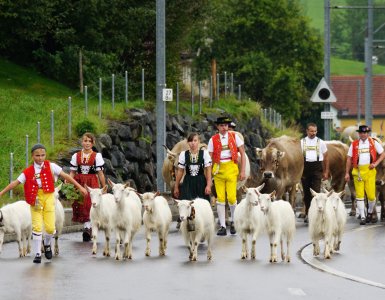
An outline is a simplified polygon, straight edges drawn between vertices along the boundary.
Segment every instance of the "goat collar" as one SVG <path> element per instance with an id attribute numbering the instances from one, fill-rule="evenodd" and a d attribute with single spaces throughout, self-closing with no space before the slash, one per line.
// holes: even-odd
<path id="1" fill-rule="evenodd" d="M 4 220 L 3 215 L 3 214 L 1 210 L 0 211 L 0 227 L 5 226 L 1 223 L 3 223 L 3 218 Z"/>
<path id="2" fill-rule="evenodd" d="M 191 209 L 191 213 L 189 217 L 186 219 L 190 220 L 194 220 L 195 218 L 195 209 L 193 206 Z"/>

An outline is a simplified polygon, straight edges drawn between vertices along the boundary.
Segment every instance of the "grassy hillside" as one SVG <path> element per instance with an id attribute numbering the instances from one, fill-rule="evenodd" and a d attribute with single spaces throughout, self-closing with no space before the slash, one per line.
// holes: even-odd
<path id="1" fill-rule="evenodd" d="M 0 131 L 1 146 L 0 151 L 0 187 L 2 188 L 9 182 L 10 158 L 10 152 L 14 157 L 14 180 L 26 166 L 26 135 L 29 135 L 29 148 L 37 142 L 37 123 L 40 122 L 40 142 L 46 145 L 50 159 L 54 159 L 59 151 L 68 151 L 69 146 L 76 145 L 78 140 L 75 131 L 76 124 L 85 120 L 84 98 L 76 91 L 71 90 L 60 84 L 40 76 L 36 72 L 23 68 L 4 60 L 0 59 L 0 112 L 1 116 Z M 123 103 L 117 103 L 115 111 L 111 111 L 111 106 L 106 99 L 103 103 L 103 119 L 98 119 L 98 100 L 96 94 L 91 91 L 88 106 L 88 120 L 95 124 L 97 131 L 101 132 L 106 126 L 105 118 L 120 118 L 123 114 Z M 69 138 L 68 98 L 72 96 L 72 139 Z M 54 110 L 54 147 L 51 146 L 51 110 Z M 31 160 L 28 149 L 29 163 Z"/>

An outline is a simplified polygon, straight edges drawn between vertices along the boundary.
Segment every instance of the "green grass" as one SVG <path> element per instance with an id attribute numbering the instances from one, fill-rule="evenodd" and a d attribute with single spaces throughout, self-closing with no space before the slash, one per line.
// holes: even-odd
<path id="1" fill-rule="evenodd" d="M 303 5 L 306 16 L 310 18 L 311 23 L 312 27 L 313 27 L 317 29 L 322 33 L 324 32 L 324 1 L 322 0 L 300 0 L 300 3 Z"/>
<path id="2" fill-rule="evenodd" d="M 332 57 L 330 62 L 332 75 L 364 75 L 365 73 L 365 64 L 364 62 L 360 62 L 341 59 Z M 373 65 L 373 75 L 384 75 L 385 73 L 385 66 L 381 65 Z"/>
<path id="3" fill-rule="evenodd" d="M 13 153 L 14 160 L 13 177 L 14 181 L 26 166 L 26 153 L 28 154 L 28 160 L 31 164 L 29 149 L 37 142 L 37 122 L 40 122 L 41 142 L 47 147 L 48 159 L 55 160 L 61 152 L 67 154 L 69 149 L 80 144 L 75 132 L 76 124 L 85 120 L 84 98 L 80 93 L 56 82 L 43 77 L 33 71 L 16 65 L 0 58 L 0 112 L 1 116 L 0 131 L 0 189 L 2 189 L 9 183 L 10 153 Z M 105 132 L 108 125 L 108 120 L 127 120 L 127 116 L 124 111 L 127 107 L 124 102 L 116 102 L 114 111 L 110 100 L 104 97 L 102 107 L 102 120 L 98 115 L 98 97 L 96 92 L 89 91 L 90 98 L 88 105 L 88 120 L 94 123 L 96 127 L 96 134 Z M 241 102 L 232 97 L 213 102 L 213 108 L 209 107 L 208 99 L 203 100 L 202 112 L 206 114 L 217 114 L 224 111 L 230 113 L 241 122 L 249 119 L 254 116 L 260 115 L 260 106 L 257 102 L 245 100 Z M 152 111 L 155 107 L 155 100 L 129 100 L 128 108 L 137 107 Z M 180 100 L 180 115 L 191 115 L 191 103 L 189 99 Z M 68 96 L 72 96 L 72 138 L 68 136 Z M 54 137 L 55 143 L 53 148 L 50 144 L 51 140 L 50 117 L 52 109 L 54 113 Z M 196 96 L 193 119 L 198 120 L 204 117 L 199 114 L 199 101 Z M 176 102 L 167 103 L 167 113 L 176 114 Z M 21 198 L 23 191 L 21 184 L 14 192 L 14 200 Z M 281 132 L 267 124 L 263 120 L 264 126 L 269 127 L 275 136 L 280 136 Z M 0 205 L 10 201 L 7 194 L 0 201 Z M 26 135 L 29 135 L 29 148 L 26 152 Z M 285 131 L 295 135 L 295 129 L 285 129 Z M 103 94 L 107 95 L 108 91 L 103 88 Z M 149 137 L 140 137 L 146 139 Z"/>

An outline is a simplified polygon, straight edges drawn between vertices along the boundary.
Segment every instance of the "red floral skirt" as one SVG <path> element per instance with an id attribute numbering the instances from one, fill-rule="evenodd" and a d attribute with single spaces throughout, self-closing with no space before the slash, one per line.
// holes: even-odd
<path id="1" fill-rule="evenodd" d="M 76 201 L 72 204 L 73 214 L 73 216 L 72 221 L 77 222 L 83 223 L 89 221 L 90 221 L 90 215 L 91 201 L 90 196 L 88 193 L 87 195 L 82 202 Z M 95 174 L 76 174 L 74 178 L 80 185 L 84 186 L 84 184 L 92 188 L 99 188 L 99 184 L 97 175 Z"/>

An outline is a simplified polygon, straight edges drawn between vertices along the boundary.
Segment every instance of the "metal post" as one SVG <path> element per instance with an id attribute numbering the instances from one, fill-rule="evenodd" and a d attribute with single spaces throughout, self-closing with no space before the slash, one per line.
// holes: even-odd
<path id="1" fill-rule="evenodd" d="M 359 126 L 361 122 L 361 81 L 359 80 L 357 80 L 357 126 Z"/>
<path id="2" fill-rule="evenodd" d="M 329 86 L 330 86 L 330 0 L 324 0 L 324 77 Z M 324 121 L 324 139 L 326 140 L 330 140 L 330 120 L 326 119 Z M 330 104 L 325 102 L 324 107 L 324 111 L 329 112 L 330 110 Z"/>
<path id="3" fill-rule="evenodd" d="M 211 74 L 210 77 L 210 81 L 209 96 L 209 104 L 210 108 L 212 108 L 213 92 L 213 78 Z"/>
<path id="4" fill-rule="evenodd" d="M 202 93 L 201 95 L 202 91 L 202 81 L 199 81 L 199 114 L 202 114 Z"/>
<path id="5" fill-rule="evenodd" d="M 71 129 L 72 121 L 72 101 L 70 96 L 68 99 L 68 136 L 70 140 L 72 136 L 72 127 Z"/>
<path id="6" fill-rule="evenodd" d="M 115 76 L 116 75 L 112 74 L 112 110 L 114 110 L 115 106 L 114 104 L 115 100 Z"/>
<path id="7" fill-rule="evenodd" d="M 37 125 L 37 143 L 40 143 L 40 123 L 38 120 Z"/>
<path id="8" fill-rule="evenodd" d="M 125 102 L 127 106 L 128 104 L 128 73 L 129 72 L 125 71 Z"/>
<path id="9" fill-rule="evenodd" d="M 102 78 L 99 78 L 99 109 L 98 107 L 99 118 L 101 118 L 102 114 Z"/>
<path id="10" fill-rule="evenodd" d="M 227 73 L 225 70 L 224 75 L 224 90 L 225 98 L 227 98 Z"/>
<path id="11" fill-rule="evenodd" d="M 30 136 L 26 135 L 26 153 L 25 151 L 26 155 L 26 169 L 29 165 L 29 137 Z"/>
<path id="12" fill-rule="evenodd" d="M 241 100 L 241 86 L 239 83 L 238 88 L 238 100 Z"/>
<path id="13" fill-rule="evenodd" d="M 156 145 L 157 162 L 156 166 L 157 172 L 157 190 L 164 193 L 165 187 L 162 175 L 162 169 L 163 161 L 165 157 L 163 145 L 164 145 L 166 140 L 165 137 L 166 128 L 165 124 L 166 116 L 166 109 L 162 97 L 163 88 L 166 86 L 166 59 L 165 50 L 166 46 L 165 33 L 165 0 L 156 0 L 156 79 L 157 87 L 156 92 L 157 96 L 156 115 L 156 124 L 157 128 Z M 142 82 L 142 98 L 144 102 L 144 84 Z M 144 70 L 143 68 L 142 70 L 142 78 L 144 83 Z"/>
<path id="14" fill-rule="evenodd" d="M 54 144 L 54 110 L 51 110 L 51 145 L 53 148 Z"/>
<path id="15" fill-rule="evenodd" d="M 365 71 L 365 124 L 372 127 L 373 114 L 372 111 L 372 62 L 373 48 L 372 50 L 373 42 L 373 0 L 368 0 L 368 17 L 367 36 L 365 39 L 365 66 L 366 64 Z"/>
<path id="16" fill-rule="evenodd" d="M 193 78 L 191 75 L 191 115 L 194 115 L 194 87 L 193 82 Z"/>
<path id="17" fill-rule="evenodd" d="M 220 85 L 220 82 L 219 73 L 217 73 L 217 100 L 219 100 Z"/>
<path id="18" fill-rule="evenodd" d="M 179 113 L 179 82 L 177 82 L 176 85 L 176 112 L 178 116 Z"/>
<path id="19" fill-rule="evenodd" d="M 86 85 L 84 88 L 84 92 L 85 108 L 85 116 L 87 119 L 88 113 L 88 88 Z"/>
<path id="20" fill-rule="evenodd" d="M 269 121 L 270 125 L 272 122 L 272 109 L 273 108 L 269 107 Z"/>
<path id="21" fill-rule="evenodd" d="M 9 180 L 10 184 L 13 180 L 13 153 L 10 153 L 10 167 Z M 13 198 L 13 192 L 12 188 L 9 192 L 10 199 L 11 198 Z"/>
<path id="22" fill-rule="evenodd" d="M 145 95 L 145 84 L 144 79 L 145 81 L 144 76 L 144 70 L 142 67 L 142 76 L 141 74 L 142 80 L 142 101 L 144 101 Z"/>

